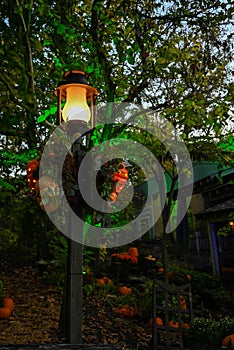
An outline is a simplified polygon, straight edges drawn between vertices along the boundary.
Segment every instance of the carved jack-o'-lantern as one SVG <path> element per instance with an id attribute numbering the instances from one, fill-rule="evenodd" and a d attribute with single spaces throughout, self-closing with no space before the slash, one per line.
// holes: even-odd
<path id="1" fill-rule="evenodd" d="M 38 178 L 39 176 L 38 171 L 40 163 L 38 159 L 34 159 L 30 161 L 29 161 L 27 165 L 26 164 L 27 176 L 27 180 L 29 185 L 32 190 L 36 190 L 36 187 L 38 182 Z"/>
<path id="2" fill-rule="evenodd" d="M 118 194 L 122 191 L 128 179 L 128 171 L 125 166 L 124 163 L 121 163 L 120 162 L 118 171 L 115 172 L 113 176 L 113 181 L 116 182 L 114 191 L 111 193 L 109 198 L 113 203 L 117 198 Z"/>

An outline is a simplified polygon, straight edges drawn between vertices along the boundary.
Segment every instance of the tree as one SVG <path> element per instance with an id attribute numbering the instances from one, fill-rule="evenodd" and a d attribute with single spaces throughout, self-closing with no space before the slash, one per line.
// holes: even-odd
<path id="1" fill-rule="evenodd" d="M 15 176 L 23 170 L 27 161 L 41 154 L 46 140 L 52 129 L 51 124 L 56 124 L 56 101 L 53 90 L 65 71 L 73 68 L 82 69 L 90 74 L 90 83 L 99 90 L 98 103 L 109 102 L 104 121 L 113 121 L 115 111 L 113 102 L 123 102 L 134 103 L 160 113 L 172 123 L 178 133 L 184 140 L 191 156 L 229 163 L 233 155 L 230 151 L 225 152 L 218 145 L 233 130 L 233 84 L 231 80 L 233 49 L 233 1 L 194 1 L 176 0 L 171 2 L 133 1 L 79 1 L 67 0 L 63 2 L 47 1 L 1 0 L 0 32 L 2 45 L 0 50 L 1 62 L 0 86 L 1 90 L 2 155 L 0 164 L 3 172 L 3 179 L 6 183 L 11 175 Z M 164 167 L 166 152 L 159 160 Z M 112 130 L 106 126 L 104 132 L 110 136 Z M 173 162 L 171 169 L 167 168 L 168 173 L 173 174 Z M 150 122 L 154 123 L 153 116 Z"/>

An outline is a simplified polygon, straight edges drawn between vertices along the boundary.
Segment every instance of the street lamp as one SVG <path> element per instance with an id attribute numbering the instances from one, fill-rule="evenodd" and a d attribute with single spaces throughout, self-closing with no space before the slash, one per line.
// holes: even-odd
<path id="1" fill-rule="evenodd" d="M 58 123 L 60 126 L 63 120 L 68 123 L 70 131 L 73 127 L 75 131 L 81 131 L 86 126 L 89 121 L 91 116 L 91 127 L 94 127 L 95 123 L 94 112 L 94 101 L 98 93 L 96 89 L 91 86 L 87 83 L 88 76 L 85 72 L 78 70 L 71 70 L 64 73 L 63 78 L 58 84 L 55 94 L 57 95 L 58 101 L 57 103 L 58 107 Z M 61 107 L 62 100 L 65 100 L 66 102 L 63 109 Z M 92 105 L 89 108 L 88 102 Z"/>
<path id="2" fill-rule="evenodd" d="M 66 124 L 68 136 L 77 137 L 72 147 L 75 166 L 76 182 L 80 164 L 82 160 L 83 154 L 80 148 L 81 144 L 80 136 L 88 130 L 88 123 L 91 117 L 91 127 L 93 128 L 95 124 L 94 109 L 94 100 L 98 94 L 97 90 L 87 83 L 88 76 L 85 72 L 78 70 L 71 70 L 63 74 L 63 80 L 59 82 L 55 92 L 57 98 L 58 124 L 62 125 L 62 118 Z M 63 326 L 65 329 L 65 337 L 67 342 L 73 344 L 82 344 L 82 314 L 83 292 L 83 253 L 82 244 L 68 238 L 68 245 L 67 277 L 65 295 L 65 305 L 66 315 L 64 315 Z M 69 219 L 69 237 L 73 237 L 76 229 L 71 217 Z M 79 206 L 78 198 L 71 207 L 78 215 L 82 210 Z M 62 101 L 66 102 L 62 109 Z"/>

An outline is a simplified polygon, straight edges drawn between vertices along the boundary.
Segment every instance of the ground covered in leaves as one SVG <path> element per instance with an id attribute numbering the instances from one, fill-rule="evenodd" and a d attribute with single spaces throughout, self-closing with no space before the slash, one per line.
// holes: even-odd
<path id="1" fill-rule="evenodd" d="M 54 285 L 45 282 L 36 268 L 28 266 L 17 268 L 11 271 L 2 271 L 1 277 L 4 287 L 4 297 L 11 297 L 14 301 L 15 306 L 12 315 L 6 320 L 0 320 L 0 344 L 41 344 L 61 342 L 61 336 L 58 328 L 62 298 L 61 290 Z M 128 318 L 119 317 L 114 311 L 115 297 L 113 293 L 104 292 L 103 296 L 101 289 L 98 289 L 89 296 L 85 297 L 83 312 L 83 344 L 113 344 L 120 343 L 135 346 L 139 346 L 146 349 L 151 337 L 151 332 L 150 328 L 145 326 L 143 321 L 140 317 Z"/>

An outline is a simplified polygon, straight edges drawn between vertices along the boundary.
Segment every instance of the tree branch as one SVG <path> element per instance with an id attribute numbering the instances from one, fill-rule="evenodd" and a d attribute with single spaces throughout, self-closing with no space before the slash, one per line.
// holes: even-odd
<path id="1" fill-rule="evenodd" d="M 98 58 L 98 60 L 103 67 L 103 72 L 105 80 L 107 84 L 107 102 L 114 102 L 114 98 L 115 94 L 116 86 L 112 80 L 111 78 L 112 74 L 112 68 L 105 55 L 104 50 L 101 44 L 102 43 L 102 39 L 101 35 L 100 30 L 98 32 L 99 26 L 99 22 L 100 20 L 98 11 L 97 7 L 101 5 L 99 0 L 94 0 L 93 3 L 92 7 L 91 24 L 90 32 L 92 37 Z"/>
<path id="2" fill-rule="evenodd" d="M 25 35 L 26 49 L 27 49 L 28 61 L 29 75 L 28 73 L 29 79 L 29 91 L 31 91 L 33 95 L 33 99 L 35 102 L 35 96 L 34 77 L 33 63 L 32 56 L 32 52 L 29 38 L 28 34 L 28 30 L 23 14 L 22 8 L 20 8 L 19 0 L 16 0 L 16 3 L 19 8 L 19 13 L 22 24 L 23 30 Z M 29 9 L 30 12 L 31 8 L 31 6 Z"/>
<path id="3" fill-rule="evenodd" d="M 0 80 L 6 87 L 10 94 L 10 98 L 15 104 L 19 106 L 19 105 L 24 109 L 29 112 L 33 111 L 32 110 L 32 108 L 21 101 L 17 98 L 15 93 L 14 91 L 5 77 L 3 72 L 1 72 L 0 76 Z"/>

